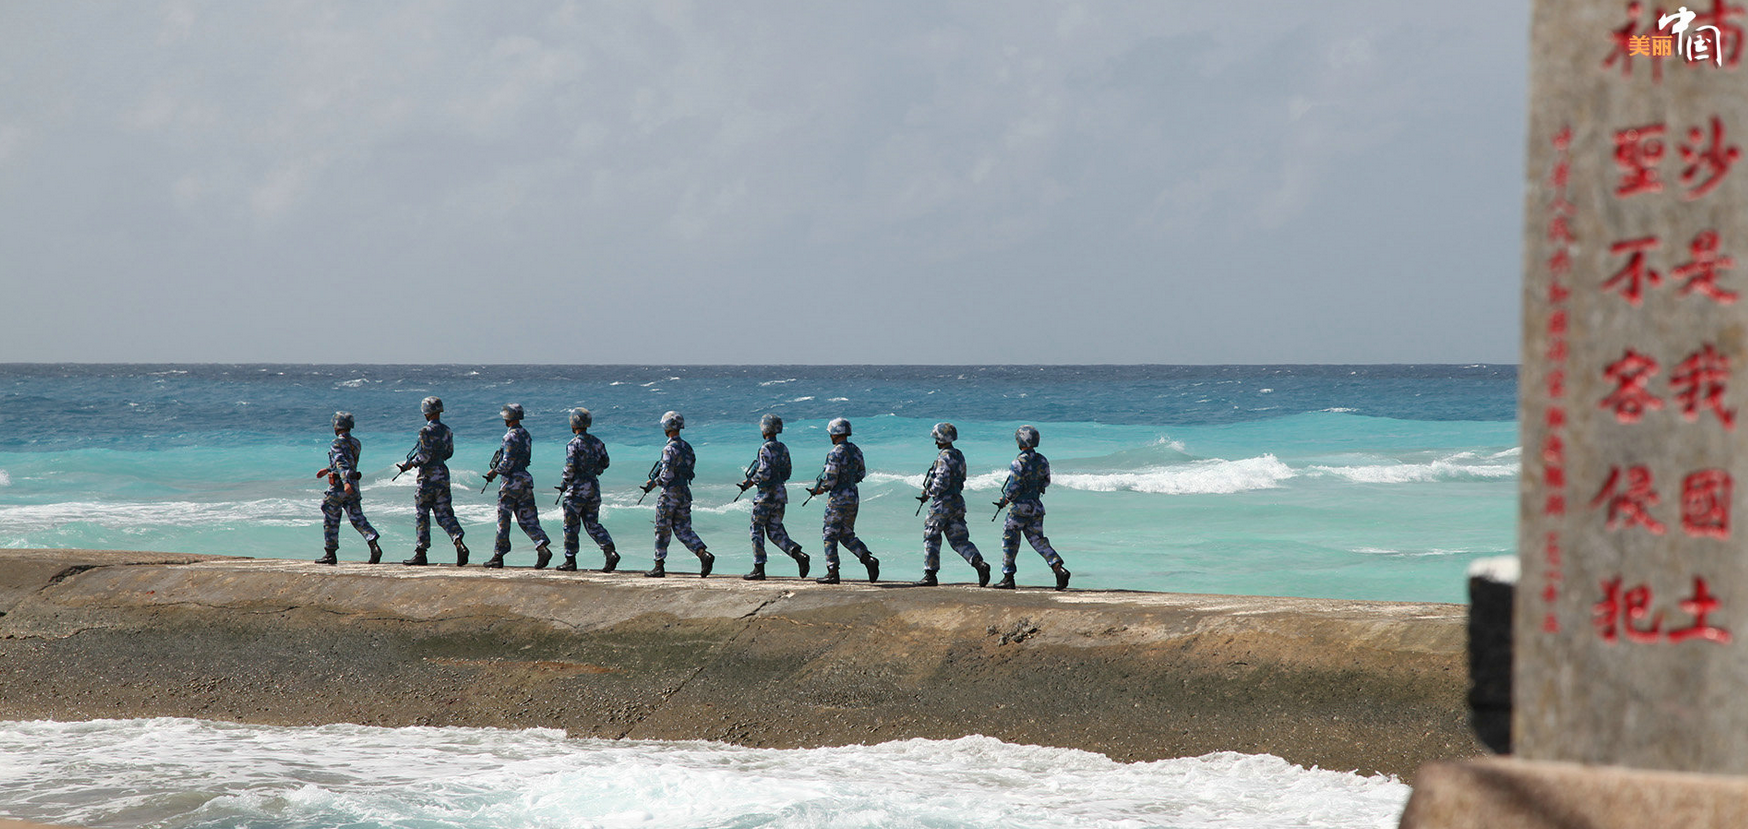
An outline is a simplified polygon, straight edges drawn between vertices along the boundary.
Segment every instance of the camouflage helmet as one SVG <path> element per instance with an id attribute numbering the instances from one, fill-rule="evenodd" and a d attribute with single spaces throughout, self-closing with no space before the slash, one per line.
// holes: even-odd
<path id="1" fill-rule="evenodd" d="M 765 414 L 760 421 L 760 427 L 761 433 L 773 435 L 780 434 L 783 430 L 783 421 L 781 417 L 774 414 Z"/>
<path id="2" fill-rule="evenodd" d="M 685 428 L 685 421 L 683 415 L 676 411 L 668 411 L 661 416 L 660 425 L 664 432 L 679 430 Z"/>
<path id="3" fill-rule="evenodd" d="M 583 407 L 576 407 L 571 410 L 569 414 L 569 421 L 571 429 L 586 429 L 592 425 L 592 415 L 590 411 Z"/>
<path id="4" fill-rule="evenodd" d="M 333 415 L 332 422 L 333 428 L 341 430 L 350 430 L 354 428 L 355 422 L 353 414 L 349 412 L 338 411 Z"/>
<path id="5" fill-rule="evenodd" d="M 500 415 L 503 419 L 508 420 L 521 421 L 524 417 L 524 410 L 520 403 L 510 403 L 504 405 L 500 411 Z"/>
<path id="6" fill-rule="evenodd" d="M 421 414 L 428 415 L 435 413 L 440 413 L 444 411 L 444 406 L 442 401 L 439 397 L 433 396 L 428 396 L 421 401 Z"/>
<path id="7" fill-rule="evenodd" d="M 1025 449 L 1034 449 L 1039 445 L 1040 439 L 1039 431 L 1035 427 L 1028 425 L 1023 425 L 1016 430 L 1014 437 L 1019 447 Z"/>
<path id="8" fill-rule="evenodd" d="M 942 422 L 935 425 L 931 432 L 931 436 L 936 442 L 947 443 L 951 443 L 957 440 L 957 431 L 955 426 L 949 422 Z"/>
<path id="9" fill-rule="evenodd" d="M 849 436 L 851 433 L 851 424 L 847 419 L 840 417 L 830 421 L 828 425 L 828 434 L 832 436 Z"/>

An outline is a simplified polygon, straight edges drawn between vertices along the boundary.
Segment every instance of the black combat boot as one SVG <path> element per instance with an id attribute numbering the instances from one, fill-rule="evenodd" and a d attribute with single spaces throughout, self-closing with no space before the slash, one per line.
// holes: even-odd
<path id="1" fill-rule="evenodd" d="M 578 569 L 575 554 L 567 554 L 563 563 L 557 566 L 554 570 L 568 572 L 573 572 Z"/>
<path id="2" fill-rule="evenodd" d="M 413 557 L 402 561 L 403 565 L 412 566 L 425 566 L 429 563 L 426 556 L 427 547 L 416 547 Z"/>
<path id="3" fill-rule="evenodd" d="M 824 575 L 814 581 L 819 584 L 840 584 L 839 571 L 837 567 L 828 567 Z"/>
<path id="4" fill-rule="evenodd" d="M 383 553 L 376 539 L 372 539 L 367 542 L 371 552 L 368 563 L 373 564 L 380 564 Z"/>
<path id="5" fill-rule="evenodd" d="M 697 553 L 700 563 L 700 578 L 708 577 L 712 571 L 714 562 L 714 556 L 706 550 Z"/>
<path id="6" fill-rule="evenodd" d="M 457 556 L 456 567 L 462 567 L 466 566 L 469 560 L 470 551 L 467 547 L 461 540 L 458 539 L 453 542 L 456 549 Z"/>
<path id="7" fill-rule="evenodd" d="M 645 577 L 656 578 L 664 578 L 666 574 L 663 560 L 656 560 L 653 568 L 643 574 Z"/>
<path id="8" fill-rule="evenodd" d="M 810 557 L 799 549 L 789 553 L 789 554 L 798 565 L 799 572 L 798 578 L 806 578 L 809 572 L 810 566 Z"/>
<path id="9" fill-rule="evenodd" d="M 867 570 L 869 583 L 875 583 L 879 581 L 880 565 L 879 559 L 871 554 L 869 554 L 861 558 L 861 563 L 863 563 Z"/>
<path id="10" fill-rule="evenodd" d="M 978 587 L 986 587 L 989 582 L 991 574 L 991 566 L 981 557 L 971 562 L 978 574 Z"/>
<path id="11" fill-rule="evenodd" d="M 1052 569 L 1056 577 L 1056 590 L 1064 590 L 1067 588 L 1071 574 L 1063 564 L 1056 564 Z"/>
<path id="12" fill-rule="evenodd" d="M 552 557 L 552 553 L 547 543 L 542 543 L 537 548 L 537 559 L 533 569 L 539 570 L 546 568 Z"/>
<path id="13" fill-rule="evenodd" d="M 766 580 L 764 564 L 760 563 L 755 563 L 751 572 L 743 576 L 743 580 L 755 581 Z"/>
<path id="14" fill-rule="evenodd" d="M 1005 574 L 1002 580 L 991 586 L 994 589 L 1003 589 L 1010 590 L 1015 589 L 1014 575 L 1010 574 Z"/>
<path id="15" fill-rule="evenodd" d="M 322 558 L 316 559 L 314 563 L 332 565 L 337 565 L 336 549 L 328 549 Z"/>
<path id="16" fill-rule="evenodd" d="M 485 568 L 492 569 L 500 569 L 504 567 L 504 553 L 498 552 L 481 566 Z"/>
<path id="17" fill-rule="evenodd" d="M 913 586 L 937 586 L 938 582 L 935 570 L 925 570 L 923 576 L 920 580 L 913 582 Z"/>
<path id="18" fill-rule="evenodd" d="M 614 572 L 620 560 L 620 557 L 613 546 L 609 545 L 603 549 L 604 559 L 604 565 L 601 572 Z"/>

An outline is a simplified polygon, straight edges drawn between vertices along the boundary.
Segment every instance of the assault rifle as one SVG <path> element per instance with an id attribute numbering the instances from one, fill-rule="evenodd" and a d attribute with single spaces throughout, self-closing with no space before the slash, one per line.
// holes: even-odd
<path id="1" fill-rule="evenodd" d="M 996 508 L 995 513 L 991 519 L 992 523 L 999 517 L 1002 511 L 1009 503 L 1006 496 L 1008 486 L 1013 480 L 1013 476 L 1010 474 L 1004 483 L 1001 490 L 1003 494 L 1002 500 L 992 502 Z"/>
<path id="2" fill-rule="evenodd" d="M 405 462 L 410 462 L 417 453 L 420 448 L 416 445 L 413 449 L 409 450 L 405 457 L 403 464 L 396 465 L 398 470 L 395 476 L 391 477 L 391 483 L 395 481 L 402 474 L 409 468 Z"/>
<path id="3" fill-rule="evenodd" d="M 747 489 L 752 485 L 751 480 L 758 467 L 759 461 L 756 457 L 747 467 L 743 475 L 743 481 L 739 484 L 740 490 L 730 504 L 737 502 Z"/>
<path id="4" fill-rule="evenodd" d="M 636 504 L 640 506 L 643 500 L 655 485 L 654 480 L 662 464 L 662 460 L 658 459 L 652 466 L 647 476 L 646 483 L 642 488 L 643 492 Z"/>
<path id="5" fill-rule="evenodd" d="M 823 470 L 817 478 L 813 486 L 809 488 L 809 497 L 804 501 L 802 506 L 805 507 L 817 493 L 815 491 L 821 487 L 825 478 L 825 471 Z"/>
<path id="6" fill-rule="evenodd" d="M 492 455 L 488 472 L 483 476 L 486 482 L 480 491 L 483 495 L 493 479 L 491 476 L 501 461 L 503 456 L 503 451 L 501 447 Z"/>
<path id="7" fill-rule="evenodd" d="M 929 484 L 939 463 L 939 457 L 930 467 L 923 480 L 923 492 L 917 498 L 919 505 L 914 516 L 920 516 L 920 511 L 923 505 L 928 499 L 928 491 Z"/>

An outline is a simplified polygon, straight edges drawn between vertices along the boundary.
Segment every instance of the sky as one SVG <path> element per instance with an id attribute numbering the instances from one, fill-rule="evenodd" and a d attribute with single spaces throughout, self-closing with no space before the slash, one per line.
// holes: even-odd
<path id="1" fill-rule="evenodd" d="M 1528 42 L 1527 0 L 1432 3 L 1276 0 L 1240 4 L 914 0 L 398 2 L 0 0 L 0 362 L 675 363 L 683 364 L 1340 363 L 1517 363 Z"/>

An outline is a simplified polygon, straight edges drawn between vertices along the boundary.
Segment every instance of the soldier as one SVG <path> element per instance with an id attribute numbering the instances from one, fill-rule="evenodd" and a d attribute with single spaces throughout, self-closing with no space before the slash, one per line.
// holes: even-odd
<path id="1" fill-rule="evenodd" d="M 776 438 L 783 430 L 783 419 L 773 414 L 765 414 L 760 421 L 761 432 L 766 441 L 761 447 L 745 478 L 738 486 L 742 492 L 751 487 L 757 487 L 757 494 L 753 502 L 750 532 L 754 553 L 754 569 L 742 578 L 749 580 L 764 580 L 766 557 L 765 536 L 798 563 L 800 578 L 808 576 L 810 560 L 799 545 L 787 535 L 783 522 L 787 502 L 786 485 L 792 471 L 790 455 L 785 445 Z"/>
<path id="2" fill-rule="evenodd" d="M 1065 590 L 1072 575 L 1042 532 L 1044 509 L 1040 498 L 1050 482 L 1050 472 L 1048 460 L 1035 450 L 1041 440 L 1038 430 L 1026 424 L 1015 431 L 1015 438 L 1021 452 L 1011 465 L 1011 473 L 1003 488 L 1003 499 L 993 503 L 998 508 L 1011 504 L 1003 532 L 1003 580 L 993 586 L 999 589 L 1014 589 L 1015 560 L 1022 532 L 1050 566 L 1056 578 L 1056 590 Z"/>
<path id="3" fill-rule="evenodd" d="M 644 576 L 655 578 L 665 577 L 665 559 L 670 538 L 675 536 L 700 559 L 700 578 L 707 577 L 713 568 L 714 557 L 691 528 L 691 494 L 689 483 L 694 478 L 695 455 L 690 445 L 678 436 L 684 427 L 684 417 L 670 410 L 661 417 L 660 424 L 668 439 L 658 462 L 652 467 L 650 479 L 640 488 L 646 493 L 659 486 L 663 490 L 658 499 L 655 527 L 655 566 Z"/>
<path id="4" fill-rule="evenodd" d="M 536 542 L 537 559 L 534 569 L 544 569 L 551 557 L 548 538 L 540 526 L 533 491 L 532 477 L 528 471 L 531 455 L 531 436 L 520 424 L 525 414 L 520 403 L 505 404 L 500 413 L 507 428 L 501 447 L 494 456 L 494 466 L 484 477 L 489 482 L 499 475 L 505 477 L 498 494 L 498 527 L 494 556 L 482 566 L 489 568 L 503 568 L 505 555 L 512 549 L 509 538 L 512 515 L 530 539 Z"/>
<path id="5" fill-rule="evenodd" d="M 826 574 L 815 581 L 821 584 L 836 584 L 840 582 L 837 546 L 840 540 L 866 566 L 870 583 L 878 581 L 879 561 L 854 534 L 854 526 L 859 506 L 858 483 L 865 478 L 865 465 L 862 453 L 856 445 L 848 440 L 851 433 L 851 424 L 846 418 L 836 418 L 827 425 L 833 447 L 827 457 L 824 469 L 809 493 L 814 496 L 830 491 L 823 523 L 823 543 L 827 565 Z"/>
<path id="6" fill-rule="evenodd" d="M 356 483 L 362 476 L 357 470 L 361 447 L 360 441 L 349 434 L 355 423 L 352 413 L 336 412 L 331 420 L 335 436 L 328 455 L 328 465 L 316 473 L 316 478 L 327 478 L 329 486 L 323 500 L 325 555 L 315 563 L 337 565 L 338 529 L 340 516 L 344 510 L 355 529 L 365 538 L 371 552 L 369 563 L 380 563 L 382 553 L 378 541 L 379 536 L 364 516 Z"/>
<path id="7" fill-rule="evenodd" d="M 562 571 L 577 571 L 576 557 L 579 550 L 579 524 L 604 553 L 604 572 L 613 572 L 620 558 L 616 552 L 613 539 L 599 521 L 601 501 L 598 475 L 609 467 L 610 459 L 602 440 L 586 432 L 593 422 L 589 409 L 579 407 L 571 410 L 569 418 L 574 437 L 567 446 L 564 474 L 560 486 L 564 515 L 564 539 L 565 561 L 555 569 Z"/>
<path id="8" fill-rule="evenodd" d="M 464 531 L 455 516 L 451 501 L 451 483 L 446 461 L 454 455 L 453 432 L 439 420 L 444 407 L 440 398 L 432 396 L 421 401 L 421 410 L 427 422 L 420 430 L 417 443 L 404 462 L 396 465 L 400 473 L 412 468 L 419 468 L 415 497 L 417 545 L 413 557 L 401 563 L 411 566 L 423 566 L 428 564 L 426 553 L 430 545 L 430 524 L 433 513 L 440 527 L 449 535 L 456 550 L 458 566 L 466 566 L 470 552 L 463 542 Z"/>
<path id="9" fill-rule="evenodd" d="M 918 586 L 934 586 L 938 584 L 936 575 L 940 565 L 940 549 L 943 533 L 954 549 L 977 571 L 980 587 L 988 585 L 991 569 L 969 538 L 963 489 L 967 473 L 964 455 L 952 445 L 957 438 L 956 427 L 950 423 L 944 422 L 936 425 L 930 433 L 940 452 L 925 479 L 919 501 L 932 498 L 924 529 L 925 555 L 925 571 L 922 579 L 914 583 Z"/>

